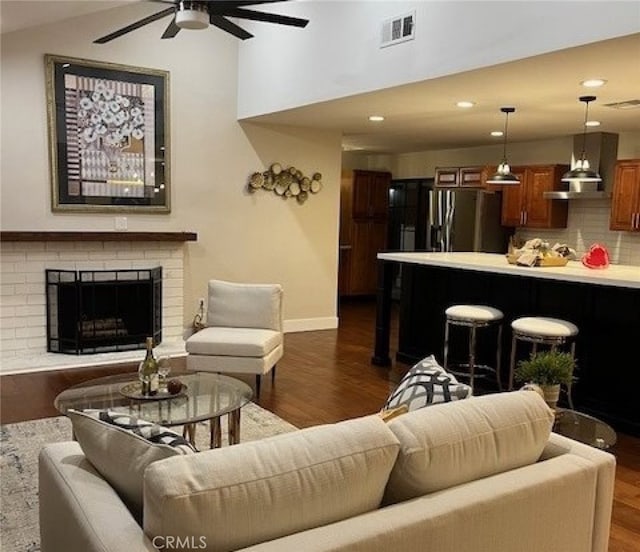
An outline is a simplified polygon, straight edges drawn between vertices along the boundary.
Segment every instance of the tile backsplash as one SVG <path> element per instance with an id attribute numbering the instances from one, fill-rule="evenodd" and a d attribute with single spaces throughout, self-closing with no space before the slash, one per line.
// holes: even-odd
<path id="1" fill-rule="evenodd" d="M 609 221 L 611 202 L 607 199 L 592 200 L 588 199 L 569 200 L 568 226 L 564 229 L 529 229 L 519 228 L 515 235 L 520 239 L 526 240 L 539 237 L 547 241 L 552 245 L 557 242 L 564 243 L 576 249 L 578 256 L 583 255 L 593 243 L 599 243 L 605 246 L 609 252 L 611 264 L 640 265 L 640 233 L 613 231 L 609 230 Z"/>

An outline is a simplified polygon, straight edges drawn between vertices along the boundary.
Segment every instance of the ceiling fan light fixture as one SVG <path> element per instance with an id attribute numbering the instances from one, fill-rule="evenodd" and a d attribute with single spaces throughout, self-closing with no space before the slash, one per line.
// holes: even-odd
<path id="1" fill-rule="evenodd" d="M 209 25 L 209 15 L 207 9 L 206 3 L 186 2 L 180 2 L 177 7 L 175 18 L 176 25 L 182 29 L 197 30 L 206 29 Z"/>
<path id="2" fill-rule="evenodd" d="M 487 181 L 488 184 L 504 185 L 516 185 L 520 184 L 520 180 L 514 175 L 511 172 L 510 166 L 507 160 L 507 146 L 508 124 L 508 118 L 509 114 L 515 112 L 515 107 L 501 107 L 500 111 L 505 114 L 505 123 L 503 135 L 504 136 L 503 147 L 503 159 L 497 169 L 496 173 L 490 177 Z"/>
<path id="3" fill-rule="evenodd" d="M 586 132 L 588 124 L 588 104 L 592 101 L 596 100 L 596 96 L 582 96 L 578 99 L 585 104 L 585 114 L 583 126 L 583 139 L 582 150 L 579 159 L 574 164 L 573 168 L 565 173 L 561 180 L 564 182 L 601 182 L 602 178 L 597 172 L 591 169 L 588 159 L 586 157 Z"/>

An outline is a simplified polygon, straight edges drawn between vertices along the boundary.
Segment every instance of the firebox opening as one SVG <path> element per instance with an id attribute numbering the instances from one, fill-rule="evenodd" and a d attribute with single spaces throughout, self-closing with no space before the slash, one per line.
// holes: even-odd
<path id="1" fill-rule="evenodd" d="M 153 336 L 157 346 L 162 340 L 162 267 L 149 269 L 80 271 L 46 269 L 47 321 L 47 350 L 51 352 L 85 354 L 140 349 L 144 348 L 146 336 Z"/>

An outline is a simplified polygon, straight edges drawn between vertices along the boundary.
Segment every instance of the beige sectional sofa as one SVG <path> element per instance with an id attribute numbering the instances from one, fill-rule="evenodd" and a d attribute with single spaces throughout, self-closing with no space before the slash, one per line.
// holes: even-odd
<path id="1" fill-rule="evenodd" d="M 537 393 L 521 391 L 473 398 L 412 411 L 385 423 L 377 415 L 302 430 L 259 441 L 153 462 L 144 473 L 143 522 L 140 526 L 108 482 L 90 464 L 76 441 L 45 446 L 40 457 L 40 517 L 42 552 L 90 552 L 176 550 L 311 552 L 318 551 L 525 552 L 603 552 L 607 551 L 615 471 L 614 456 L 549 432 L 554 417 Z"/>

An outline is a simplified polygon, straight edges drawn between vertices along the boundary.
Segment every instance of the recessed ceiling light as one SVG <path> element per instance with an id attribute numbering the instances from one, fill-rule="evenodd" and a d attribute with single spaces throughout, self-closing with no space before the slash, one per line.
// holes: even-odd
<path id="1" fill-rule="evenodd" d="M 596 127 L 601 125 L 600 121 L 592 120 L 591 121 L 587 121 L 585 122 L 585 126 L 590 127 Z"/>
<path id="2" fill-rule="evenodd" d="M 491 136 L 495 137 L 499 137 L 503 136 L 503 131 L 492 131 L 491 134 Z"/>
<path id="3" fill-rule="evenodd" d="M 373 115 L 369 116 L 369 121 L 376 122 L 380 122 L 385 120 L 384 116 L 376 115 Z"/>
<path id="4" fill-rule="evenodd" d="M 580 84 L 585 87 L 599 87 L 605 84 L 607 81 L 603 79 L 589 79 L 582 81 Z"/>
<path id="5" fill-rule="evenodd" d="M 474 102 L 470 101 L 459 101 L 456 103 L 457 107 L 464 108 L 470 108 L 474 106 L 475 104 Z"/>

